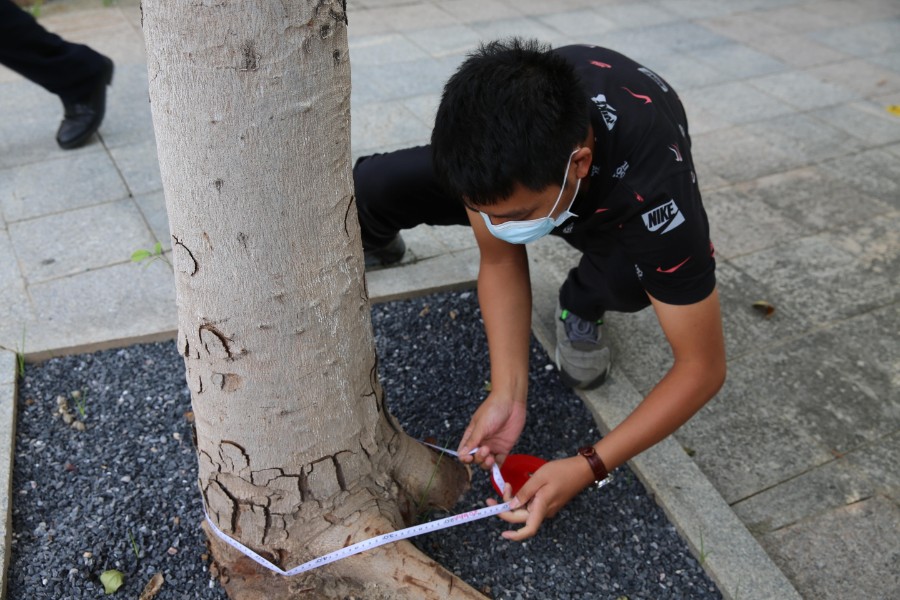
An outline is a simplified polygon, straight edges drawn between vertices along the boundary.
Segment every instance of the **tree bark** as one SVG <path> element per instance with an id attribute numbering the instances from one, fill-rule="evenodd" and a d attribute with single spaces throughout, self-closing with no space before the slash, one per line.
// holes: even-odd
<path id="1" fill-rule="evenodd" d="M 200 488 L 209 515 L 220 528 L 285 570 L 364 538 L 405 526 L 419 504 L 449 508 L 468 484 L 468 472 L 455 461 L 442 461 L 434 485 L 428 486 L 437 456 L 409 439 L 387 412 L 379 383 L 350 168 L 350 83 L 345 6 L 337 0 L 266 2 L 199 0 L 191 3 L 144 0 L 143 12 L 152 112 L 172 238 L 179 320 L 178 349 L 184 357 L 195 416 Z M 231 599 L 316 597 L 415 598 L 481 597 L 476 592 L 404 541 L 288 579 L 266 570 L 210 535 L 216 567 Z"/>

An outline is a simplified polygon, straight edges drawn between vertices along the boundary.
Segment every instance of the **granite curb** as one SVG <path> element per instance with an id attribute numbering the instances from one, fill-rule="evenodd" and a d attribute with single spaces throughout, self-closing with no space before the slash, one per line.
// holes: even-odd
<path id="1" fill-rule="evenodd" d="M 0 350 L 0 529 L 0 568 L 0 600 L 6 599 L 7 573 L 10 555 L 11 527 L 12 469 L 15 445 L 17 373 L 17 355 L 13 352 Z"/>

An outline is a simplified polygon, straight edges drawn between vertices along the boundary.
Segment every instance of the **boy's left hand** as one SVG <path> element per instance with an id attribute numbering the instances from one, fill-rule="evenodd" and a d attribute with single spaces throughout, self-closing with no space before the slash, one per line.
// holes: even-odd
<path id="1" fill-rule="evenodd" d="M 593 473 L 587 461 L 581 455 L 548 462 L 537 470 L 513 499 L 509 483 L 504 491 L 504 501 L 511 502 L 512 509 L 499 515 L 501 519 L 514 524 L 525 523 L 525 526 L 517 530 L 504 531 L 502 535 L 506 540 L 521 541 L 534 536 L 545 518 L 555 516 L 558 511 L 593 481 Z M 493 499 L 488 499 L 487 504 L 492 506 L 499 503 Z"/>

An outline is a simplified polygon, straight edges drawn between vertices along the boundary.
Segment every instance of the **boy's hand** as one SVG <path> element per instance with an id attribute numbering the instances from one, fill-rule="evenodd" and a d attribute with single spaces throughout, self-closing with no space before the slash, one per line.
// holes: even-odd
<path id="1" fill-rule="evenodd" d="M 476 463 L 484 469 L 489 469 L 496 463 L 501 465 L 518 439 L 525 424 L 526 412 L 525 403 L 501 397 L 492 392 L 476 411 L 464 433 L 458 449 L 460 460 L 466 463 Z M 477 446 L 479 451 L 472 455 L 467 454 Z"/>
<path id="2" fill-rule="evenodd" d="M 504 501 L 511 502 L 512 510 L 499 514 L 500 518 L 510 523 L 525 523 L 524 527 L 503 532 L 502 536 L 506 539 L 514 541 L 521 541 L 534 536 L 545 518 L 555 516 L 558 511 L 593 481 L 593 473 L 587 461 L 582 456 L 576 456 L 545 463 L 527 482 L 513 499 L 509 483 L 504 491 Z M 488 499 L 487 504 L 492 506 L 497 504 L 496 500 Z"/>

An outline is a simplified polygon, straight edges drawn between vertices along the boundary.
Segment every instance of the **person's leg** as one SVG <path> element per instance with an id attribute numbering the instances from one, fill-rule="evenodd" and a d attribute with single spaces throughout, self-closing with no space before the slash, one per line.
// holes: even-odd
<path id="1" fill-rule="evenodd" d="M 463 205 L 444 191 L 438 182 L 432 164 L 430 146 L 421 146 L 393 152 L 362 157 L 356 163 L 353 170 L 356 200 L 364 248 L 368 251 L 384 248 L 396 239 L 400 231 L 422 224 L 438 225 L 469 224 Z"/>
<path id="2" fill-rule="evenodd" d="M 627 259 L 619 247 L 614 245 L 610 254 L 605 256 L 584 254 L 577 267 L 572 269 L 560 290 L 559 299 L 561 307 L 574 313 L 582 319 L 594 321 L 601 319 L 605 311 L 636 312 L 650 305 L 649 299 L 638 277 L 635 265 Z"/>
<path id="3" fill-rule="evenodd" d="M 557 319 L 557 343 L 555 357 L 563 381 L 571 387 L 578 389 L 591 389 L 603 383 L 611 368 L 611 352 L 606 338 L 603 317 L 605 311 L 635 312 L 649 305 L 649 299 L 639 281 L 633 264 L 626 260 L 623 252 L 614 247 L 610 255 L 584 254 L 577 268 L 572 269 L 560 290 Z"/>
<path id="4" fill-rule="evenodd" d="M 0 0 L 0 63 L 60 97 L 64 104 L 71 104 L 88 99 L 105 71 L 108 59 L 85 45 L 70 43 L 43 28 L 29 13 L 21 9 L 9 0 Z"/>

